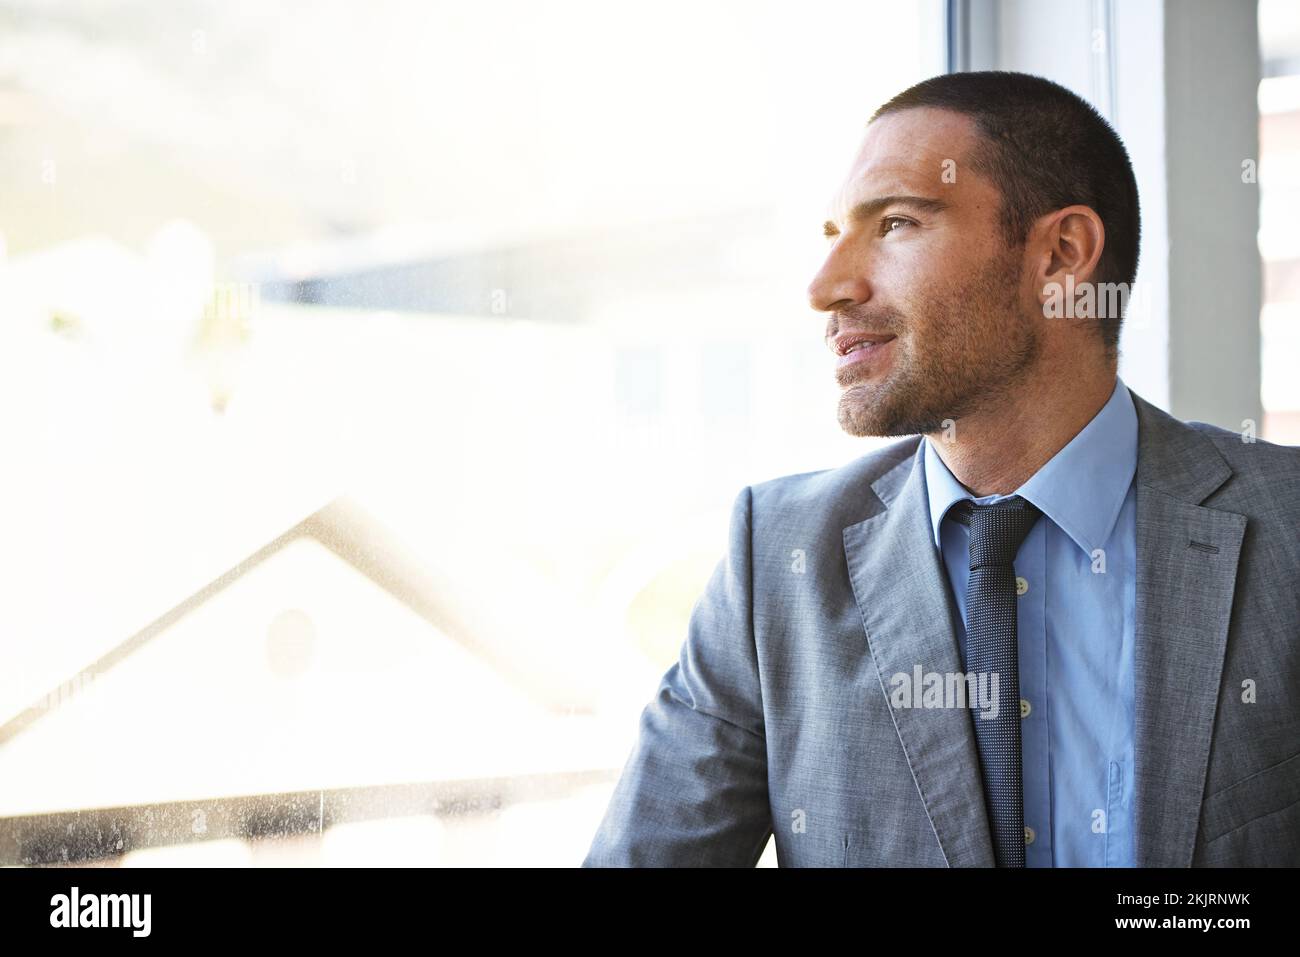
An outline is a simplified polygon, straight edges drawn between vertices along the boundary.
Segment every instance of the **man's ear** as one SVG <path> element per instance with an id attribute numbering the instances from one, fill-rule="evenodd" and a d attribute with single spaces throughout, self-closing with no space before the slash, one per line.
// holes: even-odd
<path id="1" fill-rule="evenodd" d="M 1031 229 L 1029 244 L 1036 295 L 1045 315 L 1066 316 L 1084 318 L 1073 306 L 1086 297 L 1095 303 L 1096 291 L 1087 288 L 1094 282 L 1105 241 L 1104 225 L 1094 210 L 1085 205 L 1073 205 L 1047 214 L 1039 219 Z M 1072 301 L 1067 305 L 1064 300 L 1068 297 Z"/>

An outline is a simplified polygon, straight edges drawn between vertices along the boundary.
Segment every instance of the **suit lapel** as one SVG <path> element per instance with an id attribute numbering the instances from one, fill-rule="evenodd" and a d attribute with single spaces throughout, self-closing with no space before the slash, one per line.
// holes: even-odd
<path id="1" fill-rule="evenodd" d="M 1136 496 L 1135 746 L 1135 817 L 1137 866 L 1191 866 L 1230 621 L 1238 560 L 1246 523 L 1245 516 L 1200 505 L 1233 473 L 1210 439 L 1130 392 L 1138 413 L 1139 443 Z"/>
<path id="2" fill-rule="evenodd" d="M 918 665 L 923 672 L 954 673 L 962 671 L 955 629 L 956 611 L 929 521 L 920 444 L 916 451 L 871 485 L 882 507 L 869 518 L 843 529 L 843 540 L 851 583 L 883 692 L 889 701 L 891 676 L 901 673 L 911 677 Z M 975 737 L 968 708 L 902 708 L 889 708 L 919 793 L 949 867 L 995 865 L 983 791 Z"/>

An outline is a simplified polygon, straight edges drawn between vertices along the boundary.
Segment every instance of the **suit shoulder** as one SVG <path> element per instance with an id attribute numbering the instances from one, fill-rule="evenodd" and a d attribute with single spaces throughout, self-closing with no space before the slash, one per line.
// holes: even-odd
<path id="1" fill-rule="evenodd" d="M 1279 480 L 1300 481 L 1300 447 L 1282 445 L 1255 438 L 1248 441 L 1238 432 L 1199 421 L 1190 421 L 1185 424 L 1210 439 L 1220 453 L 1232 468 L 1236 476 L 1268 482 Z"/>
<path id="2" fill-rule="evenodd" d="M 864 489 L 869 491 L 871 483 L 914 455 L 921 440 L 920 436 L 910 436 L 873 450 L 838 467 L 786 475 L 761 481 L 751 486 L 754 509 L 767 511 L 793 509 L 798 510 L 809 507 L 824 510 Z"/>
<path id="3" fill-rule="evenodd" d="M 1283 445 L 1256 438 L 1246 439 L 1241 431 L 1233 430 L 1200 421 L 1187 421 L 1183 424 L 1209 437 L 1222 449 L 1230 450 L 1257 446 L 1265 450 L 1266 454 L 1278 456 L 1284 460 L 1289 458 L 1293 462 L 1300 458 L 1300 446 Z"/>

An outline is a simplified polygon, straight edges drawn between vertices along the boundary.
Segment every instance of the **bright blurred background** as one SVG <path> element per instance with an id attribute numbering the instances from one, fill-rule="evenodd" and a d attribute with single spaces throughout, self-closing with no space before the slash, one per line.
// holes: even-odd
<path id="1" fill-rule="evenodd" d="M 836 465 L 872 447 L 838 430 L 832 366 L 803 293 L 824 252 L 819 223 L 873 107 L 944 65 L 942 3 L 850 2 L 395 2 L 8 2 L 0 4 L 0 399 L 4 400 L 5 597 L 0 611 L 0 863 L 577 865 L 583 858 L 635 735 L 637 717 L 679 649 L 688 616 L 724 546 L 730 506 L 740 488 L 762 478 Z"/>
<path id="2" fill-rule="evenodd" d="M 1260 322 L 1261 346 L 1261 391 L 1265 415 L 1260 436 L 1277 444 L 1300 445 L 1300 380 L 1297 364 L 1300 359 L 1300 235 L 1295 226 L 1300 217 L 1300 5 L 1290 0 L 1260 0 L 1261 77 L 1258 102 L 1260 116 L 1259 209 L 1260 216 L 1259 247 L 1263 269 L 1263 292 Z"/>

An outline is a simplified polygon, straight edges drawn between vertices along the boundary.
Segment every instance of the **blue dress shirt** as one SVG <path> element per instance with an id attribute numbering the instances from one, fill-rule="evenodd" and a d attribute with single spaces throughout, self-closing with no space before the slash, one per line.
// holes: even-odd
<path id="1" fill-rule="evenodd" d="M 1090 422 L 1016 492 L 1044 513 L 1021 545 L 1016 560 L 1024 812 L 1027 867 L 1135 867 L 1133 832 L 1135 571 L 1136 565 L 1135 498 L 1138 417 L 1127 389 L 1118 377 L 1109 400 Z M 958 638 L 962 662 L 966 661 L 966 591 L 969 574 L 969 530 L 946 514 L 960 498 L 981 504 L 1002 501 L 1011 495 L 972 496 L 945 465 L 926 437 L 924 463 L 931 522 L 960 614 Z"/>

